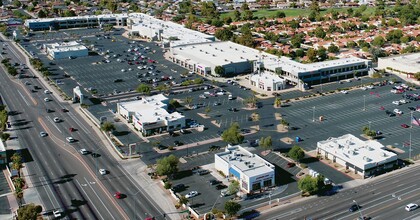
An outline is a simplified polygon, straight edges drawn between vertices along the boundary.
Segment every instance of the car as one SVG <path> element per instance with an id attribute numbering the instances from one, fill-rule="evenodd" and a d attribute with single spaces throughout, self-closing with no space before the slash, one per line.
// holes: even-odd
<path id="1" fill-rule="evenodd" d="M 126 72 L 126 70 L 125 69 L 121 69 L 121 72 Z"/>
<path id="2" fill-rule="evenodd" d="M 185 185 L 183 184 L 178 184 L 174 186 L 171 188 L 172 191 L 176 193 L 177 192 L 183 191 L 185 189 Z"/>
<path id="3" fill-rule="evenodd" d="M 183 143 L 179 141 L 175 140 L 177 141 L 174 141 L 174 145 L 176 146 L 180 146 L 184 144 Z"/>
<path id="4" fill-rule="evenodd" d="M 229 108 L 228 111 L 236 112 L 238 110 L 235 108 Z"/>
<path id="5" fill-rule="evenodd" d="M 31 83 L 27 81 L 25 81 L 24 84 L 26 85 L 30 85 Z"/>
<path id="6" fill-rule="evenodd" d="M 209 184 L 212 185 L 217 185 L 221 183 L 222 182 L 216 179 L 213 179 L 209 181 Z"/>
<path id="7" fill-rule="evenodd" d="M 69 111 L 65 108 L 62 108 L 61 110 L 64 114 L 64 112 L 68 112 Z"/>
<path id="8" fill-rule="evenodd" d="M 83 155 L 89 154 L 88 153 L 88 151 L 87 150 L 83 148 L 84 149 L 80 149 L 80 153 Z"/>
<path id="9" fill-rule="evenodd" d="M 402 104 L 405 104 L 409 102 L 404 99 L 402 99 L 398 101 Z"/>
<path id="10" fill-rule="evenodd" d="M 48 98 L 44 98 L 44 101 L 47 102 L 51 101 L 52 100 Z"/>
<path id="11" fill-rule="evenodd" d="M 416 108 L 411 106 L 407 108 L 411 111 L 416 111 Z"/>
<path id="12" fill-rule="evenodd" d="M 218 184 L 217 186 L 216 184 L 216 188 L 215 186 L 216 190 L 220 190 L 228 188 L 227 187 L 227 186 L 223 184 Z"/>
<path id="13" fill-rule="evenodd" d="M 49 135 L 46 133 L 46 132 L 42 131 L 39 133 L 41 137 L 45 137 Z"/>
<path id="14" fill-rule="evenodd" d="M 51 109 L 48 109 L 47 107 L 46 112 L 48 113 L 55 112 Z"/>
<path id="15" fill-rule="evenodd" d="M 418 204 L 413 203 L 409 203 L 411 204 L 406 205 L 405 209 L 407 210 L 405 211 L 412 211 L 418 208 Z"/>
<path id="16" fill-rule="evenodd" d="M 61 121 L 60 118 L 56 117 L 54 117 L 53 120 L 55 123 L 59 123 Z"/>
<path id="17" fill-rule="evenodd" d="M 108 172 L 104 169 L 99 169 L 99 173 L 102 175 L 106 175 L 107 173 Z"/>
<path id="18" fill-rule="evenodd" d="M 62 215 L 60 210 L 54 210 L 53 213 L 54 217 L 57 218 L 61 217 Z"/>
<path id="19" fill-rule="evenodd" d="M 353 212 L 358 211 L 361 207 L 358 205 L 354 204 L 349 208 L 349 212 Z"/>
<path id="20" fill-rule="evenodd" d="M 292 162 L 288 162 L 287 165 L 288 168 L 294 167 L 296 164 Z"/>
<path id="21" fill-rule="evenodd" d="M 220 105 L 222 104 L 218 102 L 214 102 L 213 105 L 216 106 Z"/>
<path id="22" fill-rule="evenodd" d="M 340 92 L 343 94 L 348 94 L 348 91 L 346 90 L 341 90 Z"/>
<path id="23" fill-rule="evenodd" d="M 366 90 L 368 89 L 365 87 L 361 87 L 360 89 L 365 91 Z"/>
<path id="24" fill-rule="evenodd" d="M 190 198 L 194 197 L 198 195 L 198 192 L 196 191 L 190 191 L 189 193 L 185 195 L 186 198 Z"/>
<path id="25" fill-rule="evenodd" d="M 197 171 L 197 174 L 201 176 L 201 175 L 205 175 L 210 173 L 210 171 L 205 169 L 201 169 Z"/>
<path id="26" fill-rule="evenodd" d="M 369 85 L 365 87 L 368 89 L 374 89 L 374 86 L 373 85 Z"/>
<path id="27" fill-rule="evenodd" d="M 76 140 L 72 137 L 66 137 L 66 141 L 70 143 L 76 142 L 74 141 Z"/>
<path id="28" fill-rule="evenodd" d="M 392 104 L 396 105 L 400 105 L 401 104 L 400 101 L 393 101 Z"/>
<path id="29" fill-rule="evenodd" d="M 409 125 L 408 125 L 404 123 L 400 125 L 402 126 L 401 127 L 405 128 L 409 128 Z"/>
<path id="30" fill-rule="evenodd" d="M 402 111 L 398 109 L 394 109 L 394 111 L 392 111 L 396 114 L 400 114 L 399 115 L 403 113 Z"/>
<path id="31" fill-rule="evenodd" d="M 122 194 L 120 192 L 116 192 L 113 196 L 117 199 L 121 199 L 122 198 Z"/>
<path id="32" fill-rule="evenodd" d="M 50 94 L 52 93 L 48 90 L 44 90 L 44 94 Z"/>

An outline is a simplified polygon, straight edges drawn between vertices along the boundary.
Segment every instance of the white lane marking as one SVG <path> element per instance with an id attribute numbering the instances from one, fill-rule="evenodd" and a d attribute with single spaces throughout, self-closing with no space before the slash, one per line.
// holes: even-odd
<path id="1" fill-rule="evenodd" d="M 59 202 L 58 201 L 51 188 L 51 185 L 47 181 L 45 177 L 39 177 L 45 180 L 42 181 L 46 184 L 43 185 L 45 192 L 46 190 L 47 195 L 49 198 L 53 206 L 53 207 L 57 208 L 61 207 Z M 54 204 L 54 200 L 53 202 L 49 194 L 49 193 L 50 192 L 54 199 L 56 204 Z"/>
<path id="2" fill-rule="evenodd" d="M 91 185 L 92 184 L 88 184 L 88 185 L 92 190 L 99 200 L 110 215 L 112 218 L 113 219 L 115 219 L 111 212 L 110 211 L 99 196 L 98 195 Z M 89 182 L 86 178 L 85 176 L 84 178 L 87 183 L 89 183 Z"/>
<path id="3" fill-rule="evenodd" d="M 81 189 L 87 197 L 91 203 L 91 204 L 99 215 L 100 215 L 101 218 L 99 219 L 105 219 L 101 214 L 97 208 L 92 201 L 92 200 L 88 195 L 84 189 L 83 188 L 88 184 L 82 184 L 76 179 L 77 184 L 78 184 L 83 187 L 80 187 Z"/>
<path id="4" fill-rule="evenodd" d="M 284 217 L 289 216 L 300 212 L 304 209 L 300 208 L 296 208 L 298 209 L 295 209 L 289 212 L 281 214 L 282 215 L 278 215 L 270 219 L 275 219 Z"/>
<path id="5" fill-rule="evenodd" d="M 25 63 L 23 62 L 22 62 L 20 58 L 21 58 L 14 50 L 12 46 L 8 45 L 9 47 L 8 46 L 9 49 L 15 56 L 20 63 Z"/>
<path id="6" fill-rule="evenodd" d="M 22 98 L 28 107 L 29 105 L 30 107 L 30 105 L 26 99 L 21 93 L 22 92 L 18 91 L 19 94 Z"/>
<path id="7" fill-rule="evenodd" d="M 58 128 L 59 127 L 55 125 L 57 124 L 48 116 L 46 116 L 47 120 L 51 122 L 54 127 L 61 133 L 63 132 Z"/>
<path id="8" fill-rule="evenodd" d="M 91 132 L 78 120 L 74 114 L 70 112 L 69 115 L 76 123 L 77 124 L 81 127 L 84 132 L 90 134 Z"/>

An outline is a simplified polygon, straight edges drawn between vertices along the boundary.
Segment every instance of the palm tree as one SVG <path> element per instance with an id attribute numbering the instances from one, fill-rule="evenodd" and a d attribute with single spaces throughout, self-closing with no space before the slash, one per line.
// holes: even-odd
<path id="1" fill-rule="evenodd" d="M 191 103 L 193 102 L 193 98 L 190 96 L 186 97 L 184 100 L 184 104 L 185 102 L 186 106 L 190 107 Z"/>
<path id="2" fill-rule="evenodd" d="M 277 107 L 281 107 L 281 98 L 277 97 L 276 98 L 274 102 L 274 106 Z"/>
<path id="3" fill-rule="evenodd" d="M 209 106 L 205 108 L 205 114 L 207 117 L 209 112 L 210 113 L 211 112 L 211 108 Z"/>

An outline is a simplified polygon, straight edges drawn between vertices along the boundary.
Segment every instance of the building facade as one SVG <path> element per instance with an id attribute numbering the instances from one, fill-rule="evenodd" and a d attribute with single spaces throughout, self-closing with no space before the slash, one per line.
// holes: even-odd
<path id="1" fill-rule="evenodd" d="M 140 100 L 135 101 L 118 103 L 117 106 L 117 112 L 130 123 L 140 132 L 144 135 L 147 136 L 169 131 L 178 130 L 185 127 L 185 116 L 181 115 L 180 113 L 176 112 L 169 113 L 167 110 L 168 102 L 168 98 L 161 94 L 153 96 L 145 97 Z"/>
<path id="2" fill-rule="evenodd" d="M 215 169 L 222 172 L 229 178 L 234 178 L 239 182 L 240 188 L 243 191 L 247 193 L 257 192 L 258 191 L 265 188 L 275 186 L 275 166 L 265 160 L 257 155 L 250 152 L 244 148 L 239 145 L 232 146 L 228 145 L 225 150 L 225 152 L 215 154 Z"/>
<path id="3" fill-rule="evenodd" d="M 414 74 L 420 72 L 420 52 L 417 53 L 405 54 L 387 57 L 378 58 L 378 69 L 387 71 L 388 72 L 403 74 L 407 75 L 407 77 L 412 78 L 414 77 Z"/>
<path id="4" fill-rule="evenodd" d="M 71 59 L 79 57 L 83 57 L 88 56 L 88 50 L 85 46 L 80 44 L 75 41 L 70 41 L 72 42 L 60 43 L 44 44 L 43 47 L 47 55 L 54 59 L 66 59 L 70 58 Z"/>
<path id="5" fill-rule="evenodd" d="M 317 153 L 325 158 L 330 160 L 343 166 L 347 169 L 352 171 L 356 174 L 358 174 L 365 178 L 375 175 L 384 170 L 392 168 L 397 162 L 397 156 L 395 153 L 385 150 L 383 145 L 374 140 L 363 141 L 351 134 L 347 134 L 340 137 L 334 138 L 330 138 L 324 141 L 317 142 Z"/>
<path id="6" fill-rule="evenodd" d="M 263 72 L 261 73 L 256 73 L 252 74 L 249 78 L 249 81 L 250 85 L 256 87 L 265 91 L 275 91 L 282 90 L 286 88 L 286 80 L 273 73 Z"/>

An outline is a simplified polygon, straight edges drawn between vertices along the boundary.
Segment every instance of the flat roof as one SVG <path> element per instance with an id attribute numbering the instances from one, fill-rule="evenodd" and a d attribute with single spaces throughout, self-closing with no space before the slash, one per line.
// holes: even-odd
<path id="1" fill-rule="evenodd" d="M 267 72 L 263 72 L 261 73 L 257 73 L 253 74 L 250 76 L 252 81 L 262 81 L 265 83 L 281 83 L 285 82 L 285 79 L 273 73 Z"/>
<path id="2" fill-rule="evenodd" d="M 285 71 L 293 73 L 314 71 L 325 68 L 336 66 L 351 65 L 368 61 L 360 58 L 352 57 L 307 64 L 300 63 L 284 56 L 279 57 L 271 54 L 228 41 L 223 42 L 216 42 L 179 45 L 172 48 L 172 53 L 176 56 L 186 59 L 192 59 L 204 64 L 209 64 L 209 66 L 220 66 L 232 63 L 236 63 L 250 61 L 258 61 L 263 62 L 265 68 L 274 70 L 275 68 L 280 67 Z"/>
<path id="3" fill-rule="evenodd" d="M 324 141 L 320 141 L 317 143 L 317 147 L 339 158 L 360 168 L 365 170 L 397 159 L 397 155 L 392 152 L 384 150 L 384 146 L 379 142 L 374 140 L 370 140 L 364 141 L 358 138 L 351 134 L 347 134 L 340 137 L 334 138 L 330 137 L 330 138 Z"/>
<path id="4" fill-rule="evenodd" d="M 46 18 L 26 19 L 25 24 L 31 23 L 44 22 L 60 21 L 69 20 L 76 20 L 94 18 L 124 18 L 129 16 L 129 14 L 103 14 L 99 15 L 85 15 L 81 16 L 65 17 L 47 18 Z"/>
<path id="5" fill-rule="evenodd" d="M 247 176 L 250 177 L 255 176 L 274 171 L 274 165 L 273 165 L 257 155 L 250 152 L 239 145 L 231 146 L 229 144 L 225 151 L 226 152 L 216 153 L 217 156 L 222 159 L 226 162 L 235 167 Z"/>
<path id="6" fill-rule="evenodd" d="M 420 71 L 420 52 L 417 53 L 405 54 L 404 54 L 393 56 L 388 57 L 378 58 L 378 62 L 384 63 L 384 65 L 400 70 L 405 72 L 416 73 Z"/>
<path id="7" fill-rule="evenodd" d="M 135 117 L 140 121 L 144 123 L 151 123 L 165 120 L 170 121 L 175 121 L 181 118 L 186 117 L 181 114 L 177 112 L 168 113 L 166 109 L 167 104 L 163 102 L 169 99 L 161 94 L 152 96 L 143 98 L 144 99 L 134 101 L 126 102 L 119 103 L 120 106 L 130 112 L 133 112 Z"/>
<path id="8" fill-rule="evenodd" d="M 43 45 L 49 49 L 47 50 L 55 51 L 53 52 L 70 51 L 87 50 L 87 48 L 83 45 L 82 45 L 75 41 L 72 41 L 68 42 L 56 43 L 45 44 Z"/>

